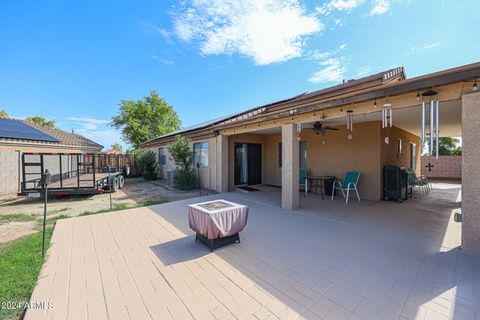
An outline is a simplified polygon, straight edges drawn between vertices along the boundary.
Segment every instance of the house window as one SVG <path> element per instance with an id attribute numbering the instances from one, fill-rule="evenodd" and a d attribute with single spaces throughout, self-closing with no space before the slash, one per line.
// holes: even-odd
<path id="1" fill-rule="evenodd" d="M 278 143 L 278 166 L 281 167 L 282 167 L 282 143 Z"/>
<path id="2" fill-rule="evenodd" d="M 198 163 L 200 167 L 208 167 L 208 142 L 199 142 L 193 144 L 194 158 L 194 164 L 196 167 L 197 163 Z"/>
<path id="3" fill-rule="evenodd" d="M 403 142 L 401 138 L 400 137 L 397 141 L 397 152 L 398 154 L 402 154 L 403 152 Z"/>
<path id="4" fill-rule="evenodd" d="M 166 165 L 166 149 L 162 147 L 163 148 L 159 148 L 159 164 L 162 165 Z"/>

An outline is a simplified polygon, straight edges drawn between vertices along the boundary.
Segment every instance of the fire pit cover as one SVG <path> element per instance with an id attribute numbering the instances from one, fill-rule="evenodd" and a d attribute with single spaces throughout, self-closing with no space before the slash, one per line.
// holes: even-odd
<path id="1" fill-rule="evenodd" d="M 249 209 L 247 206 L 224 200 L 215 200 L 206 202 L 194 204 L 188 206 L 188 216 L 190 228 L 196 232 L 209 239 L 214 239 L 226 237 L 239 233 L 243 230 L 247 222 Z"/>

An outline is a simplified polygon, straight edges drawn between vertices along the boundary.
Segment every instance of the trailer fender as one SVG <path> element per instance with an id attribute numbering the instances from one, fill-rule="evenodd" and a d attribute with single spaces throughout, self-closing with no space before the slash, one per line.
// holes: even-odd
<path id="1" fill-rule="evenodd" d="M 124 185 L 125 181 L 125 179 L 123 175 L 119 175 L 117 178 L 118 178 L 119 184 L 119 188 L 122 189 Z"/>

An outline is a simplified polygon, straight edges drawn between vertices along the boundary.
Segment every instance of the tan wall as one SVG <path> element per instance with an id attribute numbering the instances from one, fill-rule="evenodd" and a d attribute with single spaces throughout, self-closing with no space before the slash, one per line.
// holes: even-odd
<path id="1" fill-rule="evenodd" d="M 421 174 L 431 178 L 457 179 L 461 179 L 462 175 L 462 156 L 439 156 L 439 159 L 436 159 L 435 156 L 430 157 L 426 156 L 421 157 Z M 430 172 L 427 167 L 428 163 L 433 165 Z"/>
<path id="2" fill-rule="evenodd" d="M 307 141 L 307 166 L 311 175 L 332 175 L 342 179 L 347 171 L 360 171 L 359 192 L 362 198 L 376 200 L 380 199 L 379 183 L 380 181 L 379 158 L 380 154 L 379 135 L 380 124 L 376 122 L 354 124 L 354 130 L 352 134 L 352 140 L 348 140 L 346 126 L 338 126 L 339 131 L 328 130 L 324 145 L 322 135 L 316 135 L 311 129 L 304 129 L 300 136 L 302 141 Z M 268 155 L 273 155 L 268 160 L 267 167 L 270 171 L 267 175 L 267 184 L 279 185 L 278 179 L 281 178 L 281 171 L 278 165 L 278 144 L 281 140 L 280 134 L 268 138 L 269 143 L 268 150 Z"/>
<path id="3" fill-rule="evenodd" d="M 466 252 L 477 255 L 480 255 L 480 179 L 480 172 L 479 168 L 480 156 L 480 141 L 478 137 L 478 129 L 480 126 L 480 92 L 472 92 L 462 96 L 462 249 Z"/>
<path id="4" fill-rule="evenodd" d="M 410 143 L 416 144 L 416 155 L 417 161 L 416 174 L 419 175 L 421 171 L 421 161 L 420 157 L 421 141 L 420 137 L 394 126 L 388 129 L 389 144 L 384 143 L 387 135 L 387 129 L 381 129 L 381 166 L 391 165 L 409 168 L 410 166 Z M 401 154 L 397 153 L 398 139 L 402 139 L 403 146 L 403 150 Z"/>
<path id="5" fill-rule="evenodd" d="M 228 182 L 229 190 L 234 190 L 234 143 L 257 143 L 262 145 L 262 183 L 266 183 L 266 171 L 268 170 L 266 167 L 266 162 L 267 148 L 266 150 L 267 137 L 266 135 L 254 134 L 241 134 L 237 135 L 229 136 L 229 142 L 228 171 Z"/>
<path id="6" fill-rule="evenodd" d="M 208 167 L 204 168 L 200 168 L 200 180 L 202 188 L 206 188 L 214 190 L 218 189 L 217 188 L 217 181 L 216 176 L 217 172 L 216 167 L 216 138 L 209 138 L 207 139 L 193 140 L 190 145 L 193 149 L 193 143 L 200 142 L 208 142 L 209 147 L 209 152 Z M 158 174 L 159 178 L 163 179 L 167 179 L 167 170 L 176 170 L 176 165 L 170 157 L 168 150 L 168 145 L 163 145 L 163 146 L 153 147 L 147 148 L 155 153 L 156 159 L 158 166 Z M 159 148 L 161 147 L 166 148 L 167 154 L 166 152 L 167 158 L 166 165 L 158 165 L 159 157 Z"/>

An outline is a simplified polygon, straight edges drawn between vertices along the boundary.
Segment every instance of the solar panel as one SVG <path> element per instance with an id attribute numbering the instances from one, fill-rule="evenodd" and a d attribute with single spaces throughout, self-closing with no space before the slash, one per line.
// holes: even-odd
<path id="1" fill-rule="evenodd" d="M 0 138 L 22 139 L 27 140 L 32 140 L 52 142 L 60 142 L 59 140 L 43 132 L 28 125 L 21 121 L 13 119 L 0 118 Z"/>

